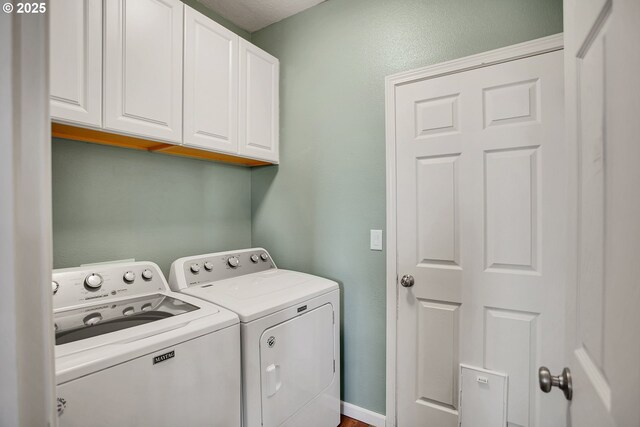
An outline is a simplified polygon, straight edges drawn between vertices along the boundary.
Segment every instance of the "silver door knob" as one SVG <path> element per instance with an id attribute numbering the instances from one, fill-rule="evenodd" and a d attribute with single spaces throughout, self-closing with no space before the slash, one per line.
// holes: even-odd
<path id="1" fill-rule="evenodd" d="M 405 275 L 401 277 L 400 284 L 404 287 L 411 287 L 414 285 L 415 281 L 414 282 L 414 277 L 410 275 Z"/>
<path id="2" fill-rule="evenodd" d="M 572 401 L 572 382 L 570 368 L 564 368 L 560 376 L 552 376 L 548 368 L 543 366 L 539 368 L 539 382 L 540 388 L 544 393 L 549 393 L 554 386 L 562 390 L 567 400 Z"/>

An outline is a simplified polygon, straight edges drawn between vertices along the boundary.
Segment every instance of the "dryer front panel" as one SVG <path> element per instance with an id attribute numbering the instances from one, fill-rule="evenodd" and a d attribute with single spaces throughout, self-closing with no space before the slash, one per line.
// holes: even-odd
<path id="1" fill-rule="evenodd" d="M 280 425 L 329 388 L 335 375 L 334 320 L 333 305 L 326 304 L 265 330 L 260 339 L 261 388 L 262 398 L 262 422 L 264 427 L 271 427 Z M 298 310 L 305 310 L 306 306 L 302 305 Z"/>

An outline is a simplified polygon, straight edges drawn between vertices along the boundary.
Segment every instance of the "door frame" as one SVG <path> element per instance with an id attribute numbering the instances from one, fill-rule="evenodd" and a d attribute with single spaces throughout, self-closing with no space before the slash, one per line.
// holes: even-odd
<path id="1" fill-rule="evenodd" d="M 54 359 L 54 333 L 51 284 L 52 254 L 51 159 L 51 132 L 49 90 L 49 13 L 31 14 L 18 14 L 14 12 L 0 14 L 0 237 L 0 267 L 3 277 L 0 287 L 3 297 L 0 301 L 0 333 L 3 339 L 0 356 L 4 366 L 0 371 L 1 425 L 32 426 L 57 426 Z"/>
<path id="2" fill-rule="evenodd" d="M 396 364 L 397 338 L 396 334 L 397 316 L 397 288 L 398 284 L 396 218 L 397 201 L 396 186 L 396 165 L 395 90 L 398 86 L 422 80 L 431 79 L 542 54 L 564 49 L 563 33 L 553 35 L 445 62 L 395 74 L 385 78 L 385 117 L 386 139 L 386 228 L 387 232 L 386 253 L 386 295 L 387 299 L 386 344 L 386 427 L 396 427 Z"/>

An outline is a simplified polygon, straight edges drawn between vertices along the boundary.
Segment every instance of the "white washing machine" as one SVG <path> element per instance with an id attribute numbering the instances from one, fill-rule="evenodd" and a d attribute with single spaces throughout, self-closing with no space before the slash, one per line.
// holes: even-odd
<path id="1" fill-rule="evenodd" d="M 195 298 L 171 292 L 158 266 L 149 262 L 131 262 L 94 265 L 54 270 L 52 283 L 55 330 L 55 363 L 59 425 L 65 427 L 110 426 L 215 426 L 224 427 L 241 425 L 241 392 L 239 319 L 233 312 Z"/>
<path id="2" fill-rule="evenodd" d="M 243 427 L 274 427 L 278 426 L 299 427 L 334 427 L 340 424 L 340 366 L 339 291 L 338 284 L 326 279 L 298 272 L 278 269 L 265 249 L 256 248 L 187 257 L 176 260 L 172 265 L 169 282 L 173 290 L 209 301 L 233 311 L 239 316 L 241 324 L 243 391 Z"/>

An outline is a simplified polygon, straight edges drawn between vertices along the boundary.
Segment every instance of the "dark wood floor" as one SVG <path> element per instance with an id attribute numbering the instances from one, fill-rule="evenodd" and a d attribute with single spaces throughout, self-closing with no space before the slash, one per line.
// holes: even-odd
<path id="1" fill-rule="evenodd" d="M 342 415 L 341 418 L 341 422 L 339 426 L 340 427 L 369 427 L 369 425 L 360 421 Z"/>

